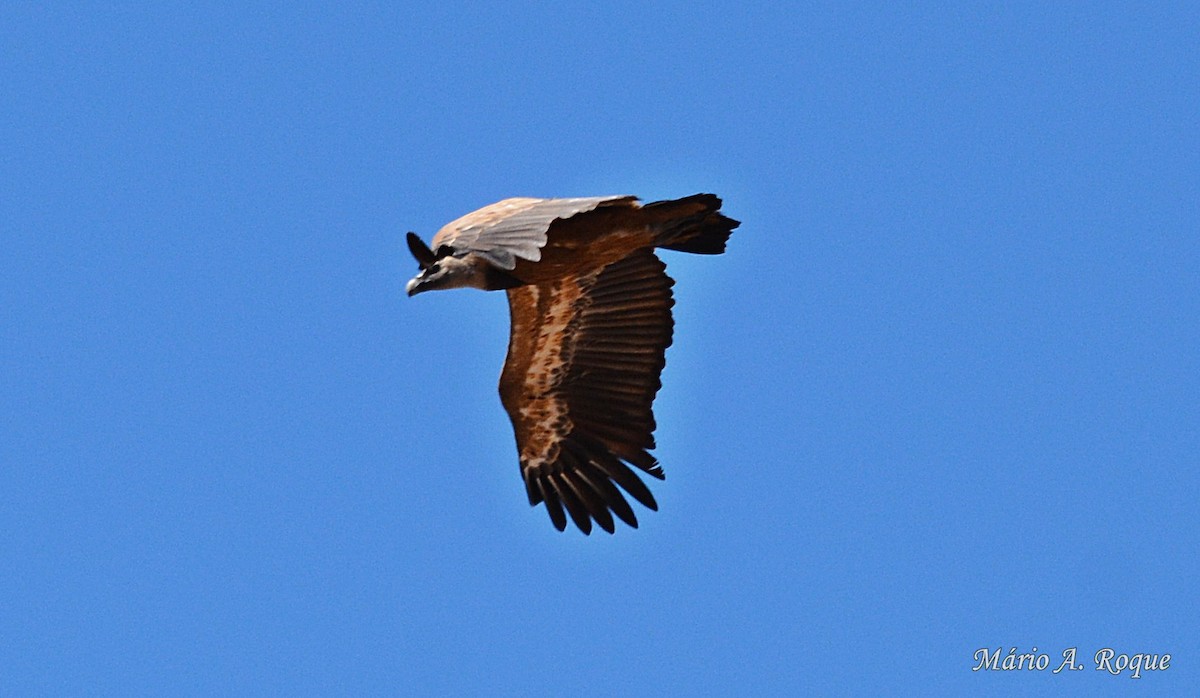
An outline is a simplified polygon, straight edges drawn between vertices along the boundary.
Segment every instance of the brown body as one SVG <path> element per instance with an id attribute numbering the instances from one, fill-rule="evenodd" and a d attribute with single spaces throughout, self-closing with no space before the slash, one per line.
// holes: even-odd
<path id="1" fill-rule="evenodd" d="M 407 286 L 410 295 L 432 288 L 474 287 L 489 290 L 507 289 L 512 323 L 508 354 L 500 382 L 501 400 L 513 423 L 523 478 L 531 504 L 544 502 L 556 528 L 564 529 L 567 515 L 587 534 L 595 522 L 610 533 L 614 530 L 613 514 L 636 528 L 636 517 L 616 485 L 650 509 L 658 508 L 652 494 L 629 465 L 661 480 L 662 472 L 649 450 L 654 449 L 652 404 L 673 333 L 671 281 L 653 250 L 658 247 L 705 254 L 720 254 L 736 222 L 719 213 L 720 199 L 705 194 L 640 206 L 633 197 L 604 197 L 581 199 L 508 199 L 447 224 L 434 238 L 431 251 L 410 233 L 409 244 L 424 271 Z"/>

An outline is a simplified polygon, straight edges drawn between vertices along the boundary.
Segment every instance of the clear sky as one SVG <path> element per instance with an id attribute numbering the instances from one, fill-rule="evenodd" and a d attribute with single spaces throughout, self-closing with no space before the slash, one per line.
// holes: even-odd
<path id="1" fill-rule="evenodd" d="M 645 3 L 344 3 L 5 4 L 0 13 L 0 691 L 8 695 L 532 695 L 778 695 L 1199 694 L 1200 194 L 1200 12 L 1193 3 Z M 634 194 L 650 200 L 714 191 L 742 224 L 722 258 L 663 253 L 676 281 L 676 334 L 657 403 L 660 511 L 613 535 L 558 533 L 525 499 L 510 428 L 495 390 L 509 331 L 504 295 L 462 291 L 403 297 L 415 267 L 402 241 L 501 197 Z M 1119 653 L 1171 653 L 1171 667 L 1133 679 L 1095 671 L 1094 654 L 1107 646 Z M 1047 671 L 971 671 L 981 647 L 1051 655 Z M 1050 674 L 1072 646 L 1085 670 Z"/>

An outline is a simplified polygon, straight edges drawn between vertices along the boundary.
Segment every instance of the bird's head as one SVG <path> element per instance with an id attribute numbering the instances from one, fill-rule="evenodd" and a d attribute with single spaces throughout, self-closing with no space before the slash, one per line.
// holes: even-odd
<path id="1" fill-rule="evenodd" d="M 437 255 L 425 245 L 415 233 L 409 232 L 407 238 L 409 248 L 420 268 L 420 272 L 406 284 L 406 292 L 409 297 L 425 291 L 467 287 L 484 288 L 480 267 L 473 259 L 446 255 Z"/>

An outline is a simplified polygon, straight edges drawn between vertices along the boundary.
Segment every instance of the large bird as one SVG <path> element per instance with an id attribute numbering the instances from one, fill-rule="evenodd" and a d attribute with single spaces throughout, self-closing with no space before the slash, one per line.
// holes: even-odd
<path id="1" fill-rule="evenodd" d="M 654 497 L 630 465 L 659 480 L 664 473 L 649 451 L 655 447 L 652 406 L 673 332 L 671 280 L 654 250 L 661 248 L 701 254 L 721 254 L 737 221 L 720 214 L 721 199 L 711 194 L 698 195 L 641 205 L 634 196 L 545 199 L 510 198 L 475 211 L 442 227 L 427 247 L 415 233 L 408 233 L 407 243 L 421 270 L 405 287 L 409 297 L 425 291 L 466 287 L 507 291 L 511 320 L 509 348 L 499 385 L 501 399 L 514 427 L 521 471 L 531 506 L 543 502 L 556 529 L 565 530 L 568 515 L 583 533 L 590 534 L 593 522 L 612 534 L 615 516 L 636 529 L 638 520 L 621 490 L 652 510 L 658 510 Z"/>

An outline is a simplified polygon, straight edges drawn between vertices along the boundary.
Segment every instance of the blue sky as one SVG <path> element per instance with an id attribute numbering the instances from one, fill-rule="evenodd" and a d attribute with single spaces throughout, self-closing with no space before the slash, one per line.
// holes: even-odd
<path id="1" fill-rule="evenodd" d="M 1200 13 L 1189 3 L 822 4 L 514 3 L 497 9 L 445 1 L 428 4 L 5 5 L 0 11 L 0 417 L 0 686 L 13 695 L 672 694 L 1180 695 L 1200 689 L 1197 556 L 1200 363 Z M 657 403 L 660 510 L 614 536 L 561 534 L 525 502 L 509 425 L 495 392 L 508 334 L 504 296 L 470 291 L 403 297 L 414 268 L 402 233 L 429 235 L 448 220 L 503 197 L 634 194 L 650 200 L 714 191 L 742 224 L 722 258 L 663 254 L 676 281 L 676 334 Z M 979 647 L 1058 653 L 1076 646 L 1083 672 L 971 672 Z M 1094 652 L 1172 653 L 1171 668 L 1135 679 L 1094 671 Z"/>

